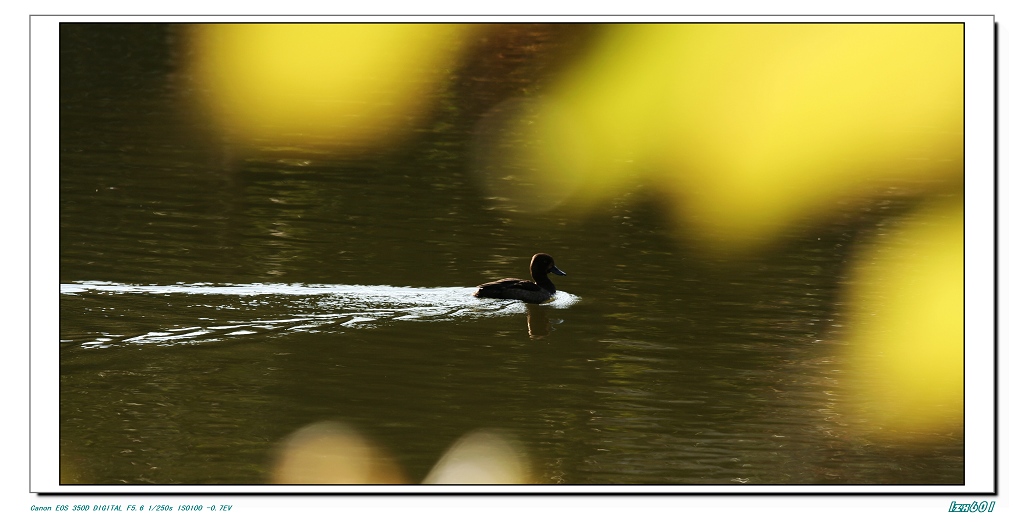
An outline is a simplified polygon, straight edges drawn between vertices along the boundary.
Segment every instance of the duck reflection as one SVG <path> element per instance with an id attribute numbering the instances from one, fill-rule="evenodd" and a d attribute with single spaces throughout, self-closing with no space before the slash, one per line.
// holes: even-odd
<path id="1" fill-rule="evenodd" d="M 553 329 L 547 314 L 547 308 L 539 305 L 527 304 L 527 324 L 529 337 L 532 339 L 540 339 L 545 337 L 550 334 Z"/>

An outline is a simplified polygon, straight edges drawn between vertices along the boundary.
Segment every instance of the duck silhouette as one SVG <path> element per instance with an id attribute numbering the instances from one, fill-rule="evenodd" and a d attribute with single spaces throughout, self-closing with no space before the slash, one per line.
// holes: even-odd
<path id="1" fill-rule="evenodd" d="M 548 301 L 554 296 L 556 289 L 547 274 L 552 273 L 563 276 L 567 274 L 556 266 L 553 257 L 545 253 L 538 253 L 533 256 L 530 263 L 530 270 L 533 281 L 513 278 L 507 278 L 479 285 L 473 296 L 481 298 L 514 299 L 530 303 L 542 303 Z"/>

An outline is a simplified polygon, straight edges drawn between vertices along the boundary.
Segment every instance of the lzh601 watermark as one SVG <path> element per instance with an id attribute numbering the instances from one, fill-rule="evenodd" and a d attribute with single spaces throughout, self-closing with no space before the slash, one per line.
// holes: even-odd
<path id="1" fill-rule="evenodd" d="M 979 502 L 975 501 L 970 503 L 958 503 L 952 500 L 948 512 L 992 512 L 994 509 L 995 501 L 985 501 Z"/>

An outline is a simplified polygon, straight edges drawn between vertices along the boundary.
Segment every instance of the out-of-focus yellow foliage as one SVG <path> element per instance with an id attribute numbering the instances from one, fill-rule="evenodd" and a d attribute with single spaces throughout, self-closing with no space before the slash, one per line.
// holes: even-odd
<path id="1" fill-rule="evenodd" d="M 964 394 L 964 217 L 962 205 L 932 207 L 908 218 L 907 225 L 869 246 L 859 259 L 852 276 L 848 346 L 850 393 L 849 403 L 852 419 L 863 419 L 870 430 L 881 429 L 883 434 L 896 438 L 912 438 L 915 433 L 938 433 L 963 430 Z"/>
<path id="2" fill-rule="evenodd" d="M 617 194 L 626 183 L 641 177 L 663 195 L 685 232 L 717 248 L 742 248 L 768 241 L 797 218 L 834 209 L 837 200 L 891 188 L 918 190 L 961 181 L 963 173 L 963 30 L 960 24 L 707 24 L 611 25 L 604 40 L 588 59 L 579 62 L 549 94 L 509 121 L 508 135 L 519 147 L 494 147 L 484 165 L 505 167 L 484 174 L 488 188 L 521 210 L 543 210 L 562 205 L 580 210 Z"/>
<path id="3" fill-rule="evenodd" d="M 348 425 L 337 422 L 318 422 L 299 429 L 290 435 L 279 445 L 272 468 L 270 483 L 283 484 L 395 484 L 407 482 L 401 468 L 387 454 Z"/>
<path id="4" fill-rule="evenodd" d="M 293 142 L 314 137 L 318 141 L 335 139 L 341 150 L 346 146 L 384 145 L 411 129 L 421 114 L 431 106 L 447 79 L 464 35 L 475 26 L 447 24 L 213 24 L 192 26 L 189 36 L 192 75 L 206 98 L 206 110 L 234 137 Z"/>
<path id="5" fill-rule="evenodd" d="M 482 430 L 465 435 L 448 449 L 424 480 L 424 484 L 523 484 L 531 482 L 528 462 L 525 450 L 510 437 L 494 431 Z"/>
<path id="6" fill-rule="evenodd" d="M 330 421 L 323 421 L 308 425 L 292 433 L 279 444 L 271 467 L 269 483 L 282 484 L 389 484 L 408 483 L 403 470 L 385 451 L 348 424 Z M 511 436 L 485 429 L 472 432 L 462 437 L 448 449 L 424 480 L 425 484 L 520 484 L 530 482 L 530 467 L 525 450 Z"/>

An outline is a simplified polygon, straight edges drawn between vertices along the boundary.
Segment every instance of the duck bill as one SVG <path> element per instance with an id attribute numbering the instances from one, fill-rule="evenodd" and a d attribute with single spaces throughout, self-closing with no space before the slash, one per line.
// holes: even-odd
<path id="1" fill-rule="evenodd" d="M 567 274 L 555 266 L 552 266 L 552 267 L 549 272 L 553 273 L 557 275 L 565 276 Z"/>

